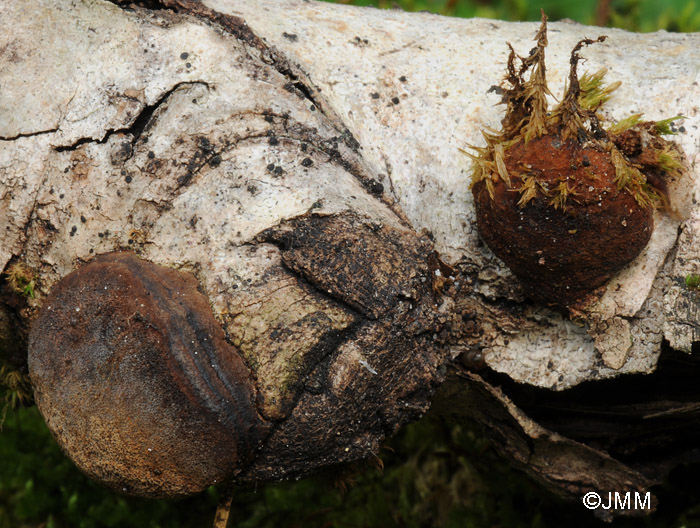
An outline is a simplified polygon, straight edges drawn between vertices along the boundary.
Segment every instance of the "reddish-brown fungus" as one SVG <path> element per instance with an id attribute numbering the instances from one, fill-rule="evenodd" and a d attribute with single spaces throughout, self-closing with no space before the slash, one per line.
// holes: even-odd
<path id="1" fill-rule="evenodd" d="M 543 303 L 565 308 L 577 303 L 635 258 L 647 244 L 653 229 L 653 208 L 666 204 L 666 182 L 680 177 L 684 166 L 679 148 L 659 136 L 667 132 L 669 121 L 639 123 L 639 114 L 603 128 L 604 117 L 598 112 L 619 84 L 605 86 L 602 82 L 604 70 L 578 78 L 577 69 L 581 47 L 604 41 L 605 37 L 581 40 L 572 50 L 567 90 L 559 105 L 548 112 L 546 101 L 545 52 L 547 41 L 546 17 L 543 13 L 541 26 L 536 37 L 537 45 L 527 58 L 518 57 L 511 47 L 503 93 L 507 109 L 500 132 L 484 133 L 487 146 L 474 149 L 472 183 L 479 232 L 492 251 L 503 260 L 518 278 L 529 296 Z"/>

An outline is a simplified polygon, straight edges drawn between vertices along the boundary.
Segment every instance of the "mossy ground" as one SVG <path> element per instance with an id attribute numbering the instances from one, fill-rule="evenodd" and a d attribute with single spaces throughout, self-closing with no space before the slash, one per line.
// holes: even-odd
<path id="1" fill-rule="evenodd" d="M 698 465 L 680 469 L 673 474 L 668 484 L 655 490 L 660 496 L 662 509 L 647 519 L 620 519 L 612 525 L 600 523 L 581 504 L 564 502 L 522 473 L 512 469 L 494 451 L 478 430 L 463 426 L 450 426 L 430 415 L 404 429 L 382 450 L 383 472 L 372 464 L 344 469 L 343 474 L 347 491 L 341 491 L 331 473 L 304 480 L 235 490 L 230 528 L 284 528 L 293 527 L 358 528 L 465 527 L 541 528 L 558 526 L 577 527 L 700 527 L 700 507 L 694 499 L 700 495 L 700 482 L 696 477 Z M 59 450 L 35 407 L 10 412 L 0 438 L 0 528 L 96 528 L 100 527 L 171 528 L 198 528 L 211 526 L 220 491 L 214 487 L 193 498 L 175 501 L 137 499 L 119 496 L 89 480 Z"/>

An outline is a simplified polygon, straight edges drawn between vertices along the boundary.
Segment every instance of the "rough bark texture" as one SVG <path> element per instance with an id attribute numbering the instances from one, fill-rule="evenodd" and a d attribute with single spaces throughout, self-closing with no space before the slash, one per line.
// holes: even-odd
<path id="1" fill-rule="evenodd" d="M 605 496 L 610 492 L 614 493 L 639 492 L 647 489 L 654 482 L 640 472 L 627 466 L 606 453 L 561 435 L 538 424 L 531 419 L 500 389 L 491 385 L 476 374 L 459 371 L 442 388 L 435 401 L 436 411 L 457 421 L 473 420 L 482 426 L 494 446 L 518 467 L 536 477 L 551 489 L 566 497 L 579 499 L 592 489 Z M 640 514 L 632 509 L 596 510 L 599 517 L 609 521 L 615 515 L 631 515 Z M 461 405 L 455 406 L 454 401 L 459 401 Z M 656 508 L 655 500 L 650 506 Z"/>
<path id="2" fill-rule="evenodd" d="M 551 24 L 547 53 L 551 89 L 557 94 L 568 73 L 570 49 L 584 36 L 609 35 L 608 41 L 585 51 L 589 69 L 609 68 L 608 80 L 624 82 L 608 106 L 617 119 L 641 111 L 650 119 L 686 115 L 678 141 L 688 156 L 689 175 L 668 192 L 676 214 L 655 214 L 652 238 L 640 256 L 603 286 L 578 323 L 527 301 L 514 277 L 478 239 L 468 178 L 469 162 L 457 148 L 480 143 L 480 129 L 497 126 L 502 115 L 493 86 L 501 81 L 508 52 L 506 41 L 525 53 L 537 25 L 456 19 L 291 0 L 221 1 L 168 0 L 142 7 L 121 2 L 50 0 L 36 3 L 10 2 L 0 6 L 1 25 L 15 29 L 0 36 L 0 270 L 19 264 L 35 278 L 35 298 L 23 298 L 4 283 L 0 297 L 0 349 L 6 361 L 22 365 L 28 330 L 55 283 L 96 255 L 129 248 L 145 260 L 194 274 L 230 344 L 237 347 L 254 377 L 258 411 L 272 428 L 238 479 L 246 482 L 304 475 L 321 466 L 369 456 L 383 438 L 425 411 L 448 366 L 460 353 L 470 368 L 487 367 L 517 382 L 560 392 L 587 381 L 655 371 L 664 338 L 676 349 L 690 352 L 700 333 L 699 293 L 686 288 L 685 276 L 700 272 L 700 208 L 696 204 L 700 142 L 699 35 L 639 34 L 560 23 Z M 467 374 L 467 387 L 478 387 L 479 398 L 504 416 L 498 434 L 533 439 L 537 456 L 530 458 L 504 440 L 505 452 L 572 497 L 588 486 L 619 489 L 645 488 L 651 480 L 594 449 L 545 431 L 485 381 Z M 553 452 L 557 462 L 577 460 L 578 476 L 551 474 L 545 462 Z M 464 415 L 488 422 L 479 405 Z"/>

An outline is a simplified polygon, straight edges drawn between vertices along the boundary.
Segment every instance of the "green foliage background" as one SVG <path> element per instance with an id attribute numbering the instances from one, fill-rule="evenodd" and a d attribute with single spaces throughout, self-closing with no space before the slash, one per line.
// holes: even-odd
<path id="1" fill-rule="evenodd" d="M 301 481 L 236 490 L 229 527 L 243 528 L 266 527 L 421 527 L 428 526 L 478 528 L 486 527 L 539 528 L 559 526 L 595 526 L 599 524 L 582 505 L 564 503 L 500 459 L 478 431 L 465 426 L 449 425 L 429 416 L 405 428 L 389 442 L 380 457 L 385 469 L 370 465 L 341 468 L 342 478 L 323 475 Z M 52 438 L 36 408 L 6 409 L 6 418 L 0 434 L 0 528 L 201 527 L 211 526 L 220 491 L 213 487 L 197 497 L 178 501 L 149 501 L 119 496 L 90 481 L 64 456 Z M 401 0 L 345 0 L 341 3 L 411 10 L 427 10 L 451 16 L 475 16 L 511 20 L 539 20 L 539 8 L 544 8 L 552 20 L 570 18 L 589 25 L 595 22 L 599 0 Z M 613 0 L 604 18 L 609 25 L 636 31 L 700 31 L 700 4 L 695 0 Z M 663 507 L 649 519 L 616 521 L 615 526 L 700 527 L 700 479 L 696 478 L 695 468 L 679 468 L 665 485 L 656 489 Z M 0 391 L 10 401 L 12 390 Z"/>
<path id="2" fill-rule="evenodd" d="M 325 0 L 337 3 L 388 8 L 398 8 L 410 11 L 428 11 L 450 16 L 467 17 L 479 17 L 513 21 L 540 21 L 540 9 L 544 9 L 551 21 L 567 18 L 589 25 L 595 24 L 611 26 L 639 32 L 648 32 L 662 29 L 679 32 L 693 32 L 700 31 L 700 0 L 610 0 L 604 21 L 598 20 L 597 16 L 601 5 L 608 4 L 605 0 L 399 0 Z"/>

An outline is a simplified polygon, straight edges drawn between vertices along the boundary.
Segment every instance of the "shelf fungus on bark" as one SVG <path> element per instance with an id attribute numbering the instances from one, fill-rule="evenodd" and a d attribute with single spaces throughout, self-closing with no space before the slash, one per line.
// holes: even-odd
<path id="1" fill-rule="evenodd" d="M 657 122 L 643 121 L 640 113 L 616 123 L 606 123 L 600 110 L 620 83 L 604 84 L 605 69 L 578 77 L 577 68 L 581 47 L 605 40 L 605 36 L 581 41 L 572 49 L 568 82 L 561 103 L 548 110 L 545 65 L 547 34 L 546 17 L 543 13 L 541 26 L 536 36 L 536 46 L 526 58 L 519 57 L 511 46 L 502 98 L 507 110 L 500 131 L 483 132 L 487 144 L 465 153 L 473 159 L 472 184 L 479 232 L 489 247 L 516 275 L 528 295 L 536 301 L 563 308 L 574 306 L 636 257 L 646 245 L 652 233 L 654 208 L 667 207 L 666 184 L 680 177 L 685 169 L 680 148 L 660 136 L 671 133 L 671 119 Z"/>
<path id="2" fill-rule="evenodd" d="M 60 280 L 53 288 L 31 329 L 29 340 L 29 368 L 38 407 L 60 445 L 86 474 L 122 493 L 153 497 L 190 495 L 236 475 L 248 462 L 269 428 L 256 412 L 254 386 L 249 372 L 237 350 L 229 344 L 195 278 L 190 274 L 141 260 L 129 251 L 101 255 Z"/>

